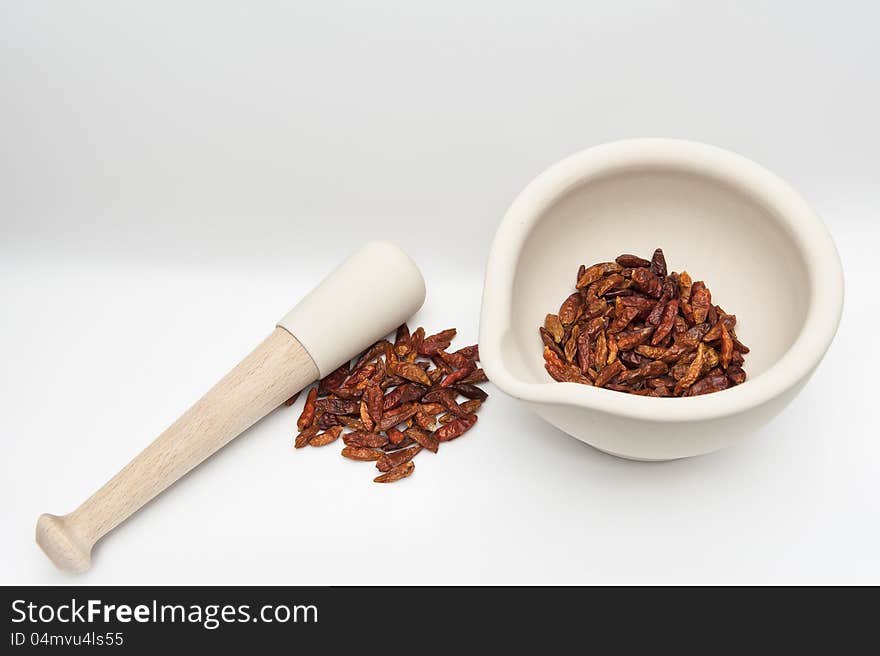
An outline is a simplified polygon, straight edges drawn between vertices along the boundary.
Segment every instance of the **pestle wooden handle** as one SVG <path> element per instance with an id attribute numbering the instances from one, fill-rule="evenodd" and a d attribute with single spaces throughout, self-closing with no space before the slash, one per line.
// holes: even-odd
<path id="1" fill-rule="evenodd" d="M 65 570 L 83 571 L 89 567 L 92 546 L 144 505 L 218 450 L 318 377 L 317 367 L 299 342 L 283 328 L 277 328 L 208 392 L 116 475 L 74 511 L 61 517 L 44 513 L 39 519 L 36 531 L 37 542 L 56 565 Z"/>
<path id="2" fill-rule="evenodd" d="M 387 242 L 370 242 L 349 258 L 281 320 L 274 331 L 194 405 L 99 490 L 67 516 L 40 515 L 36 529 L 36 541 L 53 562 L 62 569 L 79 573 L 89 568 L 94 544 L 160 493 L 293 395 L 388 333 L 412 315 L 424 302 L 424 283 L 416 265 L 398 248 Z M 340 294 L 350 297 L 340 303 Z"/>

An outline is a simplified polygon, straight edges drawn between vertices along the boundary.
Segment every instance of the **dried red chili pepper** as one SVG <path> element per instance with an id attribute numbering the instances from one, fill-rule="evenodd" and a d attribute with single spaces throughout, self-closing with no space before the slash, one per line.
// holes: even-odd
<path id="1" fill-rule="evenodd" d="M 350 362 L 345 363 L 322 379 L 319 383 L 317 394 L 323 396 L 329 393 L 333 389 L 341 386 L 350 373 Z"/>
<path id="2" fill-rule="evenodd" d="M 706 320 L 711 304 L 711 295 L 708 289 L 702 281 L 698 281 L 693 284 L 691 295 L 691 305 L 693 309 L 693 313 L 694 321 L 698 324 L 702 323 Z"/>
<path id="3" fill-rule="evenodd" d="M 458 410 L 458 405 L 456 399 L 458 394 L 455 390 L 446 388 L 438 388 L 430 393 L 431 401 L 438 404 L 443 408 L 455 412 Z"/>
<path id="4" fill-rule="evenodd" d="M 682 271 L 679 275 L 679 281 L 680 299 L 685 302 L 690 302 L 693 281 L 687 271 Z"/>
<path id="5" fill-rule="evenodd" d="M 345 457 L 353 460 L 366 461 L 377 461 L 383 454 L 383 452 L 375 449 L 363 447 L 347 446 L 342 449 L 341 454 Z"/>
<path id="6" fill-rule="evenodd" d="M 383 339 L 375 343 L 362 354 L 354 366 L 354 370 L 358 370 L 369 362 L 376 359 L 380 355 L 384 354 L 386 347 L 390 345 L 388 341 Z"/>
<path id="7" fill-rule="evenodd" d="M 386 446 L 382 447 L 383 452 L 394 452 L 401 449 L 409 447 L 416 443 L 410 438 L 405 436 L 402 442 L 395 444 L 390 442 Z"/>
<path id="8" fill-rule="evenodd" d="M 341 424 L 337 415 L 328 413 L 318 414 L 315 420 L 315 424 L 319 429 L 326 430 L 330 428 Z"/>
<path id="9" fill-rule="evenodd" d="M 452 421 L 439 428 L 434 432 L 434 436 L 438 442 L 445 442 L 450 441 L 459 437 L 475 425 L 477 421 L 477 415 L 473 414 L 465 417 L 459 418 Z"/>
<path id="10" fill-rule="evenodd" d="M 420 446 L 415 446 L 408 448 L 399 450 L 389 454 L 385 454 L 376 461 L 376 467 L 382 472 L 387 472 L 411 460 L 424 448 Z"/>
<path id="11" fill-rule="evenodd" d="M 410 341 L 410 332 L 406 322 L 397 328 L 395 339 L 394 346 L 393 344 L 394 352 L 400 357 L 405 357 L 410 349 L 411 348 Z"/>
<path id="12" fill-rule="evenodd" d="M 441 413 L 445 411 L 445 406 L 439 403 L 419 403 L 419 412 L 430 415 L 436 415 Z"/>
<path id="13" fill-rule="evenodd" d="M 410 347 L 408 356 L 412 355 L 413 353 L 418 354 L 425 336 L 425 329 L 419 326 L 415 331 L 413 331 L 410 337 Z"/>
<path id="14" fill-rule="evenodd" d="M 339 421 L 342 426 L 351 430 L 366 430 L 366 428 L 361 420 L 346 416 L 342 415 L 338 416 Z"/>
<path id="15" fill-rule="evenodd" d="M 565 333 L 565 329 L 558 315 L 554 314 L 547 314 L 544 323 L 544 327 L 550 335 L 555 343 L 561 342 Z"/>
<path id="16" fill-rule="evenodd" d="M 300 431 L 311 425 L 314 420 L 316 409 L 317 393 L 317 388 L 311 388 L 308 393 L 304 408 L 297 422 L 297 426 Z"/>
<path id="17" fill-rule="evenodd" d="M 651 341 L 652 345 L 660 344 L 672 331 L 674 324 L 674 320 L 678 313 L 679 301 L 673 299 L 667 303 L 664 310 L 658 326 L 653 335 Z"/>
<path id="18" fill-rule="evenodd" d="M 477 368 L 469 375 L 460 382 L 467 384 L 478 384 L 484 382 L 488 382 L 488 379 L 483 369 L 481 368 Z"/>
<path id="19" fill-rule="evenodd" d="M 415 466 L 412 461 L 408 461 L 394 468 L 389 471 L 374 478 L 374 482 L 379 483 L 392 483 L 408 477 L 413 473 Z"/>
<path id="20" fill-rule="evenodd" d="M 467 415 L 471 415 L 476 413 L 482 405 L 483 401 L 482 399 L 471 399 L 460 404 L 461 410 Z"/>
<path id="21" fill-rule="evenodd" d="M 440 368 L 442 364 L 446 369 L 453 370 L 467 368 L 471 371 L 476 368 L 476 364 L 473 358 L 459 352 L 451 353 L 441 350 L 436 355 L 432 357 L 432 361 Z M 438 358 L 441 362 L 437 362 Z"/>
<path id="22" fill-rule="evenodd" d="M 350 415 L 357 414 L 359 409 L 359 403 L 354 400 L 336 398 L 332 397 L 318 399 L 315 403 L 315 408 L 317 412 L 326 413 L 337 415 Z"/>
<path id="23" fill-rule="evenodd" d="M 657 298 L 661 295 L 662 284 L 659 278 L 648 268 L 638 268 L 633 270 L 632 279 L 635 285 L 639 290 L 652 297 Z"/>
<path id="24" fill-rule="evenodd" d="M 368 384 L 372 384 L 381 387 L 381 383 L 386 379 L 387 375 L 386 367 L 382 359 L 379 357 L 376 361 L 376 366 L 374 372 L 370 378 Z"/>
<path id="25" fill-rule="evenodd" d="M 463 396 L 469 399 L 478 399 L 483 402 L 489 395 L 483 390 L 475 385 L 464 383 L 459 383 L 452 386 L 454 390 Z"/>
<path id="26" fill-rule="evenodd" d="M 695 396 L 719 391 L 729 388 L 730 382 L 726 375 L 708 375 L 695 383 L 690 387 L 686 395 L 689 396 Z"/>
<path id="27" fill-rule="evenodd" d="M 360 384 L 369 379 L 375 370 L 375 364 L 369 363 L 354 370 L 341 387 L 349 390 L 357 388 Z M 341 396 L 335 389 L 334 393 Z"/>
<path id="28" fill-rule="evenodd" d="M 376 424 L 380 422 L 383 414 L 384 396 L 378 382 L 374 381 L 364 389 L 363 403 L 373 423 Z"/>
<path id="29" fill-rule="evenodd" d="M 402 443 L 406 437 L 403 432 L 393 428 L 387 430 L 386 433 L 387 436 L 391 445 L 398 445 Z"/>
<path id="30" fill-rule="evenodd" d="M 644 357 L 635 351 L 623 351 L 625 352 L 619 352 L 618 358 L 628 367 L 637 368 L 648 361 L 648 358 Z M 658 350 L 662 351 L 665 349 L 660 349 Z"/>
<path id="31" fill-rule="evenodd" d="M 545 347 L 550 349 L 558 355 L 560 359 L 564 359 L 564 354 L 561 348 L 555 341 L 550 333 L 544 327 L 540 327 L 539 332 Z"/>
<path id="32" fill-rule="evenodd" d="M 598 387 L 603 387 L 616 375 L 627 369 L 618 359 L 613 362 L 603 367 L 600 371 L 593 384 Z"/>
<path id="33" fill-rule="evenodd" d="M 616 263 L 625 268 L 643 268 L 648 267 L 652 264 L 650 261 L 631 254 L 622 254 L 615 259 Z"/>
<path id="34" fill-rule="evenodd" d="M 641 318 L 645 318 L 655 306 L 656 301 L 642 295 L 622 297 L 619 300 L 621 306 L 626 307 L 635 307 L 639 309 Z"/>
<path id="35" fill-rule="evenodd" d="M 612 321 L 607 332 L 612 334 L 621 332 L 623 330 L 637 317 L 640 311 L 638 307 L 622 307 L 621 311 L 617 313 L 615 317 Z"/>
<path id="36" fill-rule="evenodd" d="M 608 274 L 615 274 L 622 270 L 622 266 L 616 262 L 606 262 L 593 265 L 585 269 L 577 281 L 576 286 L 577 289 L 583 289 Z"/>
<path id="37" fill-rule="evenodd" d="M 440 350 L 444 350 L 448 348 L 456 334 L 456 329 L 451 328 L 425 338 L 418 346 L 418 353 L 421 355 L 431 355 L 435 354 Z"/>
<path id="38" fill-rule="evenodd" d="M 661 248 L 657 248 L 654 252 L 650 265 L 650 269 L 652 273 L 661 278 L 667 277 L 667 267 L 665 257 Z"/>
<path id="39" fill-rule="evenodd" d="M 383 411 L 388 411 L 398 407 L 403 404 L 418 400 L 423 397 L 427 389 L 423 386 L 407 382 L 399 385 L 385 395 L 383 399 Z"/>
<path id="40" fill-rule="evenodd" d="M 433 453 L 438 453 L 439 444 L 438 439 L 433 434 L 416 427 L 412 427 L 405 430 L 405 435 L 418 444 Z"/>
<path id="41" fill-rule="evenodd" d="M 563 350 L 565 361 L 569 363 L 573 362 L 576 354 L 577 344 L 577 340 L 580 333 L 580 325 L 574 324 L 571 329 L 570 335 L 566 342 Z"/>
<path id="42" fill-rule="evenodd" d="M 363 393 L 363 389 L 354 389 L 343 386 L 330 390 L 331 394 L 337 397 L 347 399 L 360 399 Z"/>
<path id="43" fill-rule="evenodd" d="M 389 372 L 416 383 L 429 387 L 433 384 L 428 376 L 424 369 L 413 363 L 404 362 L 389 365 Z"/>
<path id="44" fill-rule="evenodd" d="M 618 348 L 621 350 L 631 350 L 647 341 L 654 331 L 654 327 L 646 326 L 645 327 L 633 329 L 619 334 L 617 337 Z"/>
<path id="45" fill-rule="evenodd" d="M 597 371 L 606 365 L 608 352 L 607 347 L 607 338 L 604 330 L 598 334 L 595 344 L 594 353 Z"/>
<path id="46" fill-rule="evenodd" d="M 364 447 L 377 448 L 382 447 L 389 443 L 389 437 L 374 432 L 364 431 L 354 431 L 343 436 L 343 442 L 348 446 Z"/>
<path id="47" fill-rule="evenodd" d="M 381 432 L 394 427 L 404 422 L 414 415 L 418 410 L 418 404 L 410 403 L 385 413 L 377 427 Z"/>
<path id="48" fill-rule="evenodd" d="M 741 342 L 739 340 L 735 335 L 731 333 L 731 336 L 733 340 L 736 351 L 742 354 L 746 354 L 750 352 L 750 349 Z"/>
<path id="49" fill-rule="evenodd" d="M 575 292 L 564 301 L 559 310 L 558 317 L 563 325 L 569 325 L 575 322 L 580 316 L 584 309 L 584 300 L 582 294 Z"/>
<path id="50" fill-rule="evenodd" d="M 653 326 L 659 325 L 669 298 L 664 292 L 658 301 L 657 301 L 645 320 L 646 324 Z"/>
<path id="51" fill-rule="evenodd" d="M 703 341 L 712 342 L 721 339 L 721 330 L 722 326 L 726 327 L 728 331 L 732 331 L 734 329 L 736 322 L 736 316 L 724 314 L 720 316 L 718 321 L 712 325 L 709 331 L 703 336 Z"/>
<path id="52" fill-rule="evenodd" d="M 700 343 L 695 357 L 688 367 L 684 375 L 679 379 L 674 391 L 677 394 L 689 387 L 698 380 L 701 372 L 705 357 L 706 349 L 703 343 Z"/>
<path id="53" fill-rule="evenodd" d="M 639 379 L 648 379 L 657 377 L 665 374 L 668 370 L 668 365 L 661 361 L 651 361 L 640 366 L 639 368 L 622 372 L 617 377 L 618 382 L 627 382 Z"/>
<path id="54" fill-rule="evenodd" d="M 308 444 L 314 447 L 319 447 L 327 445 L 338 439 L 343 430 L 342 426 L 335 426 L 324 432 L 318 434 L 309 439 Z"/>
<path id="55" fill-rule="evenodd" d="M 608 353 L 606 361 L 608 363 L 610 363 L 617 359 L 619 354 L 619 346 L 617 337 L 614 335 L 609 335 L 607 339 Z"/>
<path id="56" fill-rule="evenodd" d="M 621 275 L 617 274 L 612 274 L 592 284 L 596 286 L 592 289 L 596 296 L 602 296 L 612 289 L 615 288 L 624 286 L 626 282 L 625 278 Z"/>
<path id="57" fill-rule="evenodd" d="M 420 411 L 413 416 L 414 423 L 420 428 L 424 430 L 431 431 L 436 428 L 436 421 L 434 416 Z"/>
<path id="58" fill-rule="evenodd" d="M 732 385 L 737 385 L 742 384 L 746 379 L 746 375 L 744 371 L 741 367 L 737 366 L 730 366 L 727 370 L 727 375 Z"/>
<path id="59" fill-rule="evenodd" d="M 316 425 L 312 425 L 301 431 L 295 440 L 295 448 L 302 448 L 306 446 L 312 438 L 318 433 L 319 429 Z"/>
<path id="60" fill-rule="evenodd" d="M 447 375 L 440 383 L 440 387 L 449 387 L 463 380 L 476 369 L 475 363 L 469 361 L 469 366 L 466 367 L 453 372 Z"/>
<path id="61" fill-rule="evenodd" d="M 586 331 L 582 331 L 578 339 L 578 354 L 577 352 L 578 362 L 582 373 L 586 375 L 591 363 L 591 356 L 590 335 Z"/>
<path id="62" fill-rule="evenodd" d="M 463 356 L 475 361 L 480 361 L 479 348 L 477 344 L 473 344 L 462 348 L 454 352 L 455 354 Z"/>

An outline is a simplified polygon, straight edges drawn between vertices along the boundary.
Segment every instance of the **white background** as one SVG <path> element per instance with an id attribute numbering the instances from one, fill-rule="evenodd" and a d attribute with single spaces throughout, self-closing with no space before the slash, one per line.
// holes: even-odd
<path id="1" fill-rule="evenodd" d="M 4 2 L 0 11 L 0 347 L 0 583 L 368 583 L 880 583 L 880 458 L 877 348 L 880 173 L 879 12 L 871 2 L 288 2 Z M 102 541 L 89 574 L 75 578 L 56 572 L 32 541 L 37 514 L 69 512 L 132 457 L 271 329 L 276 319 L 340 259 L 369 237 L 393 238 L 418 260 L 428 282 L 428 303 L 416 319 L 430 330 L 459 326 L 462 346 L 476 339 L 483 265 L 494 229 L 513 196 L 539 171 L 575 149 L 632 136 L 671 136 L 705 141 L 738 151 L 782 175 L 814 205 L 838 242 L 847 278 L 847 302 L 838 338 L 806 390 L 776 421 L 739 446 L 704 458 L 644 465 L 607 457 L 560 433 L 494 389 L 476 429 L 435 456 L 421 455 L 413 478 L 390 487 L 371 484 L 371 465 L 342 460 L 336 448 L 292 450 L 296 410 L 279 410 Z"/>

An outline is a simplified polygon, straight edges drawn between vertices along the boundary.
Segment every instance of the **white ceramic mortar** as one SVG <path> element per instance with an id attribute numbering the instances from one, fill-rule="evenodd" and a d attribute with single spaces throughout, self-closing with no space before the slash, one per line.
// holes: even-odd
<path id="1" fill-rule="evenodd" d="M 827 229 L 805 201 L 780 178 L 742 156 L 709 145 L 669 139 L 637 139 L 610 143 L 586 150 L 559 162 L 540 175 L 515 200 L 498 229 L 487 264 L 480 332 L 481 361 L 489 377 L 502 391 L 525 402 L 552 425 L 605 452 L 632 459 L 665 460 L 708 453 L 733 444 L 776 415 L 799 392 L 821 360 L 835 335 L 843 305 L 843 277 L 839 257 Z M 650 257 L 655 247 L 663 247 L 670 270 L 687 270 L 695 280 L 705 280 L 715 302 L 738 317 L 737 336 L 752 349 L 746 357 L 747 382 L 722 392 L 687 398 L 640 397 L 588 386 L 554 382 L 544 370 L 538 327 L 572 290 L 578 265 L 610 260 L 624 252 Z"/>

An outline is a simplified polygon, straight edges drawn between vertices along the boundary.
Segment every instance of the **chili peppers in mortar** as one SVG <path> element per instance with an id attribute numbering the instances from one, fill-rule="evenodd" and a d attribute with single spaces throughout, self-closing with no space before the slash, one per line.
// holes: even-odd
<path id="1" fill-rule="evenodd" d="M 576 291 L 565 299 L 557 314 L 548 314 L 539 330 L 544 346 L 545 369 L 556 381 L 592 385 L 626 393 L 654 397 L 693 396 L 720 391 L 745 382 L 744 355 L 750 351 L 735 335 L 736 316 L 713 304 L 711 292 L 703 281 L 694 282 L 686 271 L 668 273 L 663 250 L 658 248 L 650 260 L 629 254 L 620 255 L 613 261 L 580 267 L 575 282 Z"/>

